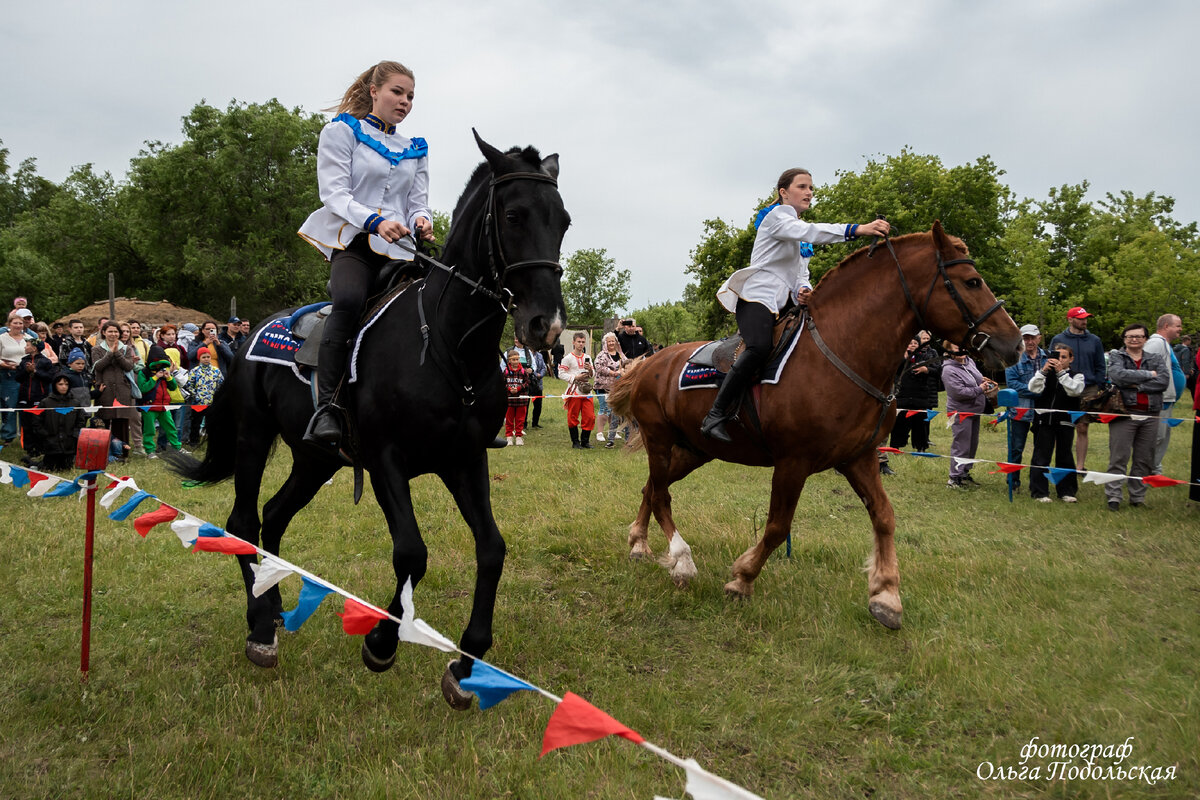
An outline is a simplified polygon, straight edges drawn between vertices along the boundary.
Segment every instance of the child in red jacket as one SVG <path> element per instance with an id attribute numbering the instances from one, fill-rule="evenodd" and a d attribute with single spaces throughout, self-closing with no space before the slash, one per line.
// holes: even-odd
<path id="1" fill-rule="evenodd" d="M 513 349 L 507 355 L 507 365 L 504 371 L 504 378 L 508 395 L 508 404 L 505 421 L 505 433 L 508 445 L 524 446 L 524 426 L 530 400 L 528 396 L 531 378 L 531 372 L 521 365 L 519 353 Z"/>

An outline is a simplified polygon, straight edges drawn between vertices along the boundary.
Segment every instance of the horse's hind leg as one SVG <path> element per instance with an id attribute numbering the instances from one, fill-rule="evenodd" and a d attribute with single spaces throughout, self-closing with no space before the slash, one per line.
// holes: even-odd
<path id="1" fill-rule="evenodd" d="M 883 488 L 878 466 L 876 452 L 872 449 L 854 462 L 839 469 L 862 500 L 871 518 L 874 530 L 875 546 L 867 565 L 869 588 L 869 611 L 878 622 L 891 629 L 901 628 L 902 608 L 899 593 L 899 573 L 894 541 L 895 519 L 893 508 Z"/>
<path id="2" fill-rule="evenodd" d="M 235 501 L 225 526 L 228 532 L 254 544 L 259 545 L 260 524 L 258 513 L 258 499 L 262 477 L 276 430 L 270 421 L 263 421 L 261 426 L 243 425 L 242 430 L 253 430 L 253 436 L 239 435 L 237 464 L 234 472 Z M 264 667 L 274 667 L 277 662 L 277 645 L 271 607 L 271 599 L 267 596 L 256 598 L 251 591 L 256 577 L 250 566 L 258 561 L 255 556 L 237 555 L 237 560 L 245 588 L 247 601 L 246 619 L 249 631 L 246 643 L 246 655 L 252 662 Z"/>
<path id="3" fill-rule="evenodd" d="M 730 596 L 746 598 L 753 593 L 753 584 L 771 554 L 786 538 L 790 531 L 797 503 L 808 475 L 802 468 L 793 463 L 780 463 L 773 472 L 769 512 L 762 539 L 735 560 L 732 571 L 735 578 L 724 586 Z"/>
<path id="4" fill-rule="evenodd" d="M 397 581 L 395 593 L 387 611 L 398 618 L 403 616 L 402 591 L 409 580 L 414 591 L 426 572 L 427 564 L 427 549 L 421 537 L 414 514 L 408 480 L 398 469 L 386 465 L 392 463 L 385 459 L 371 470 L 371 484 L 378 502 L 385 515 L 392 542 L 392 562 Z M 393 665 L 398 644 L 398 624 L 390 619 L 382 619 L 363 640 L 362 656 L 365 665 L 374 672 L 384 672 Z"/>
<path id="5" fill-rule="evenodd" d="M 647 505 L 667 538 L 668 542 L 668 551 L 662 563 L 670 570 L 672 581 L 679 587 L 685 587 L 697 574 L 690 547 L 679 533 L 673 519 L 671 504 L 670 486 L 707 462 L 709 458 L 688 449 L 671 444 L 665 447 L 656 444 L 655 440 L 661 442 L 663 437 L 657 436 L 643 425 L 642 435 L 647 447 L 650 475 L 643 493 L 643 505 L 637 520 L 641 520 Z M 635 528 L 631 526 L 630 542 L 632 547 L 636 546 L 634 539 Z"/>
<path id="6" fill-rule="evenodd" d="M 490 486 L 486 454 L 482 454 L 473 464 L 466 465 L 456 472 L 440 475 L 443 481 L 451 492 L 462 515 L 474 535 L 477 571 L 470 619 L 460 641 L 461 651 L 481 658 L 492 646 L 495 602 L 506 554 L 506 546 L 495 522 L 490 502 Z M 442 681 L 443 696 L 454 709 L 462 710 L 470 706 L 473 695 L 461 689 L 458 682 L 470 676 L 474 660 L 466 656 L 449 664 Z"/>
<path id="7" fill-rule="evenodd" d="M 295 452 L 292 470 L 283 486 L 264 506 L 261 537 L 263 550 L 278 556 L 282 536 L 293 517 L 311 501 L 321 487 L 339 468 L 332 461 L 309 458 L 303 452 Z M 259 598 L 255 598 L 252 593 L 253 579 L 251 575 L 247 590 L 248 618 L 252 632 L 247 638 L 246 655 L 253 662 L 266 668 L 277 665 L 277 641 L 275 630 L 282 622 L 282 601 L 277 584 Z M 244 570 L 249 572 L 249 564 L 255 560 L 250 556 L 242 556 L 245 561 Z"/>

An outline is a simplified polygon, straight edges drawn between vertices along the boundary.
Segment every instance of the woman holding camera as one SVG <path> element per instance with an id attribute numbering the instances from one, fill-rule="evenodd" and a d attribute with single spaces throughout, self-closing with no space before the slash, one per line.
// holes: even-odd
<path id="1" fill-rule="evenodd" d="M 965 484 L 979 485 L 970 475 L 971 464 L 961 464 L 958 459 L 973 459 L 977 451 L 980 427 L 980 416 L 986 408 L 987 393 L 996 389 L 997 384 L 989 379 L 984 378 L 971 358 L 955 343 L 947 342 L 946 347 L 949 358 L 942 366 L 942 378 L 947 394 L 947 412 L 969 412 L 969 416 L 956 418 L 952 424 L 951 463 L 947 485 L 950 488 L 963 488 Z"/>

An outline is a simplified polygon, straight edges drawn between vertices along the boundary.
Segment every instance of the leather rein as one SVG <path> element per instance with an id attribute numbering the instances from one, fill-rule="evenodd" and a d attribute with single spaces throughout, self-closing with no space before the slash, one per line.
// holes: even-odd
<path id="1" fill-rule="evenodd" d="M 990 341 L 990 335 L 976 328 L 1006 303 L 1000 298 L 989 308 L 977 317 L 972 315 L 947 273 L 947 267 L 963 264 L 975 265 L 974 259 L 962 258 L 944 261 L 939 249 L 937 253 L 937 271 L 932 280 L 923 305 L 926 314 L 939 278 L 962 314 L 967 330 L 960 345 L 965 350 L 976 353 Z M 810 313 L 806 307 L 802 313 L 802 323 L 811 335 L 815 345 L 828 361 L 867 394 L 881 404 L 881 412 L 867 446 L 874 441 L 890 408 L 896 397 L 895 390 L 898 379 L 893 381 L 890 393 L 885 394 L 860 376 L 832 351 L 822 338 Z M 926 329 L 925 316 L 917 305 L 898 257 L 890 240 L 886 236 L 882 240 L 896 265 L 901 285 L 908 305 L 915 315 L 921 329 Z M 867 257 L 871 258 L 880 242 L 878 238 L 869 248 Z"/>

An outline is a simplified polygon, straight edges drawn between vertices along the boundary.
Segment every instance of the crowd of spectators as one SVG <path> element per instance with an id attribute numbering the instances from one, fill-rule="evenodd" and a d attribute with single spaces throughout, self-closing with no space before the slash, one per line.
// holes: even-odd
<path id="1" fill-rule="evenodd" d="M 100 319 L 90 331 L 84 321 L 75 318 L 49 324 L 37 320 L 25 297 L 17 297 L 0 330 L 0 407 L 15 410 L 0 412 L 0 445 L 21 444 L 24 463 L 48 469 L 64 468 L 71 462 L 80 430 L 87 425 L 109 427 L 118 446 L 112 452 L 153 458 L 164 448 L 182 449 L 184 442 L 197 446 L 204 436 L 204 412 L 191 409 L 209 405 L 236 352 L 249 333 L 249 321 L 231 317 L 221 333 L 212 319 L 148 327 L 137 320 Z M 57 411 L 33 415 L 19 411 L 41 407 Z"/>

